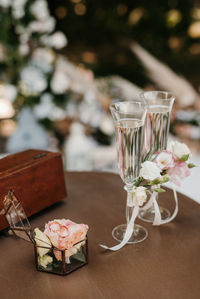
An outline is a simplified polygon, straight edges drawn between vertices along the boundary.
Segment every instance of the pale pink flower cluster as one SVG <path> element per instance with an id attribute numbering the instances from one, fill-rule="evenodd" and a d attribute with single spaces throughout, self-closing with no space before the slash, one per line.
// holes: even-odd
<path id="1" fill-rule="evenodd" d="M 156 163 L 158 167 L 162 170 L 164 170 L 174 167 L 175 161 L 173 154 L 170 152 L 165 150 L 158 153 L 158 154 L 155 160 Z"/>
<path id="2" fill-rule="evenodd" d="M 145 161 L 141 166 L 140 175 L 143 179 L 151 182 L 152 181 L 157 180 L 156 184 L 160 184 L 163 183 L 162 178 L 166 178 L 166 174 L 170 179 L 170 181 L 180 186 L 180 181 L 190 175 L 189 165 L 188 164 L 188 160 L 191 156 L 191 153 L 188 147 L 184 144 L 176 141 L 171 143 L 168 148 L 168 150 L 164 150 L 154 154 L 153 161 Z"/>
<path id="3" fill-rule="evenodd" d="M 179 186 L 181 185 L 180 181 L 190 175 L 190 171 L 186 162 L 182 161 L 176 161 L 174 167 L 170 169 L 169 169 L 168 173 L 170 176 L 170 180 L 174 183 Z"/>
<path id="4" fill-rule="evenodd" d="M 170 177 L 170 181 L 174 183 L 179 186 L 180 186 L 180 181 L 190 175 L 190 171 L 187 162 L 186 162 L 191 155 L 191 153 L 188 147 L 185 144 L 177 142 L 170 143 L 172 144 L 169 146 L 169 150 L 165 150 L 158 153 L 155 159 L 155 162 L 159 168 L 163 171 L 164 170 L 166 170 L 166 172 Z M 188 158 L 186 157 L 186 161 L 181 161 L 184 156 L 188 156 Z"/>
<path id="5" fill-rule="evenodd" d="M 84 224 L 78 224 L 67 219 L 68 220 L 64 219 L 59 220 L 55 219 L 55 220 L 49 222 L 45 225 L 45 229 L 44 232 L 49 238 L 51 242 L 56 248 L 61 249 L 69 249 L 75 244 L 79 242 L 84 240 L 86 236 L 88 230 L 88 226 Z"/>

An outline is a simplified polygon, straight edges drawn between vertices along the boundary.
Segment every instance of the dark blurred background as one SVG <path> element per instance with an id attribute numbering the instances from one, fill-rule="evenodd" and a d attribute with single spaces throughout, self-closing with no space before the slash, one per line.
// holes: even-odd
<path id="1" fill-rule="evenodd" d="M 137 41 L 145 48 L 156 57 L 167 64 L 178 73 L 184 75 L 197 89 L 199 85 L 200 51 L 200 1 L 175 0 L 163 1 L 155 0 L 151 1 L 109 0 L 68 0 L 52 1 L 48 0 L 52 14 L 57 18 L 57 29 L 66 33 L 69 43 L 64 52 L 68 58 L 76 63 L 84 64 L 87 68 L 91 68 L 94 72 L 96 76 L 103 76 L 113 74 L 118 74 L 143 87 L 149 84 L 149 80 L 140 64 L 129 49 L 128 46 L 129 41 Z"/>

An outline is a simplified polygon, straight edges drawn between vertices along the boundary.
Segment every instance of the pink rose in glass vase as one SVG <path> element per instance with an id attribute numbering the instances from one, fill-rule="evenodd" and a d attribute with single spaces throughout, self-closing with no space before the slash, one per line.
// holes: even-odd
<path id="1" fill-rule="evenodd" d="M 61 250 L 65 250 L 65 256 L 66 260 L 70 255 L 76 254 L 77 250 L 84 244 L 85 244 L 85 240 L 88 229 L 88 226 L 84 224 L 78 224 L 67 219 L 68 220 L 64 219 L 59 220 L 55 219 L 55 220 L 48 222 L 45 226 L 45 228 L 44 232 L 49 238 L 53 245 L 57 248 Z M 61 260 L 61 251 L 55 249 L 54 252 L 55 257 L 56 255 L 57 260 Z"/>

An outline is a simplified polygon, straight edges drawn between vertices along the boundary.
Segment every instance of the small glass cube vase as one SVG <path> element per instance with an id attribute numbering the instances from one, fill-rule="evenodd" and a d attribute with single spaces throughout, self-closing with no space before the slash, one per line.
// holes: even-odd
<path id="1" fill-rule="evenodd" d="M 36 269 L 39 271 L 51 273 L 61 275 L 65 275 L 69 274 L 74 271 L 87 264 L 88 260 L 88 239 L 87 238 L 73 245 L 74 246 L 67 250 L 62 250 L 55 247 L 48 247 L 48 245 L 40 246 L 34 243 L 35 255 L 36 265 Z"/>
<path id="2" fill-rule="evenodd" d="M 12 190 L 9 190 L 8 194 L 5 197 L 3 203 L 3 208 L 0 212 L 0 214 L 5 216 L 7 220 L 11 230 L 12 234 L 19 238 L 23 239 L 32 243 L 34 247 L 35 254 L 36 270 L 56 274 L 62 275 L 66 275 L 80 268 L 88 263 L 88 240 L 87 236 L 82 240 L 73 245 L 71 248 L 63 250 L 57 248 L 51 245 L 43 240 L 38 238 L 35 232 L 32 228 L 29 222 L 25 212 L 21 204 L 14 194 Z"/>

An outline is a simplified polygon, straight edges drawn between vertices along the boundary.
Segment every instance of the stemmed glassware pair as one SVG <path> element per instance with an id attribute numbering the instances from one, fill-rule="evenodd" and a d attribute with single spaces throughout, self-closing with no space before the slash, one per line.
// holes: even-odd
<path id="1" fill-rule="evenodd" d="M 116 140 L 118 159 L 118 166 L 121 178 L 125 184 L 125 189 L 127 193 L 126 216 L 127 224 L 119 225 L 113 229 L 112 234 L 115 239 L 120 242 L 124 239 L 124 236 L 132 214 L 134 207 L 129 204 L 132 190 L 133 190 L 135 183 L 139 176 L 140 167 L 142 162 L 146 157 L 150 158 L 153 153 L 160 150 L 166 149 L 169 129 L 170 114 L 174 99 L 174 98 L 170 93 L 157 91 L 153 92 L 147 92 L 142 94 L 139 100 L 127 101 L 120 101 L 110 105 L 110 109 L 115 124 Z M 146 229 L 138 224 L 134 224 L 133 232 L 127 243 L 131 244 L 140 242 L 146 239 L 148 233 Z M 139 217 L 145 221 L 153 222 L 154 214 L 153 208 L 151 208 L 141 213 Z M 161 209 L 161 216 L 165 218 L 169 216 L 169 212 L 164 209 Z"/>

